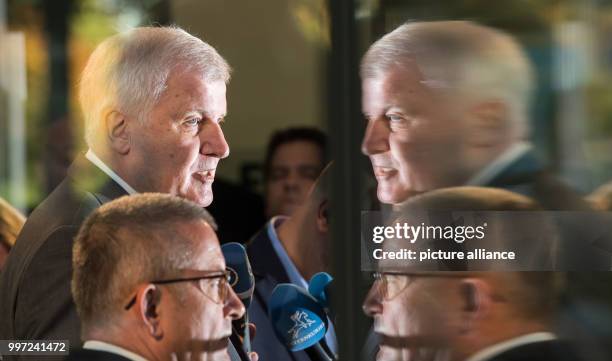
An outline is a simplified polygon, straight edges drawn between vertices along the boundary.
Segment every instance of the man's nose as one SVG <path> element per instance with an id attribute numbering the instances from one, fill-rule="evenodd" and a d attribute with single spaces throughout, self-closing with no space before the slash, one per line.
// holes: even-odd
<path id="1" fill-rule="evenodd" d="M 224 311 L 224 317 L 229 317 L 234 320 L 241 318 L 245 313 L 245 308 L 242 302 L 238 297 L 231 287 L 228 285 L 226 286 L 230 288 L 229 291 L 228 297 L 224 306 L 223 313 Z"/>
<path id="2" fill-rule="evenodd" d="M 362 145 L 362 150 L 363 154 L 367 155 L 371 155 L 385 152 L 389 150 L 389 134 L 390 132 L 387 125 L 383 121 L 378 119 L 368 121 Z"/>
<path id="3" fill-rule="evenodd" d="M 379 285 L 375 282 L 370 289 L 366 297 L 362 306 L 363 312 L 368 316 L 373 317 L 378 314 L 381 314 L 383 310 L 380 293 L 378 289 Z"/>
<path id="4" fill-rule="evenodd" d="M 297 171 L 291 169 L 284 180 L 283 184 L 286 191 L 289 191 L 297 189 L 300 181 L 300 177 Z"/>
<path id="5" fill-rule="evenodd" d="M 211 122 L 212 124 L 208 125 L 207 131 L 203 131 L 200 133 L 201 141 L 201 152 L 203 155 L 215 157 L 220 159 L 225 158 L 229 155 L 229 146 L 225 138 L 224 134 L 220 125 L 215 122 Z"/>

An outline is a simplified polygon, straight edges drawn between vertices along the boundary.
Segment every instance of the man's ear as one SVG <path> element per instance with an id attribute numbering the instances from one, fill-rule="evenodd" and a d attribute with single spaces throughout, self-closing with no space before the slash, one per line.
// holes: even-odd
<path id="1" fill-rule="evenodd" d="M 130 129 L 127 117 L 122 113 L 115 110 L 111 110 L 106 115 L 104 120 L 105 126 L 105 131 L 110 149 L 122 155 L 129 153 L 130 149 Z"/>
<path id="2" fill-rule="evenodd" d="M 321 232 L 326 234 L 329 230 L 329 203 L 327 199 L 324 199 L 319 205 L 317 211 L 317 229 Z"/>
<path id="3" fill-rule="evenodd" d="M 468 332 L 473 329 L 475 322 L 486 316 L 490 309 L 492 303 L 491 294 L 491 286 L 485 281 L 478 278 L 467 278 L 460 281 L 459 288 L 463 329 L 464 332 Z"/>
<path id="4" fill-rule="evenodd" d="M 139 293 L 139 308 L 141 320 L 143 321 L 150 335 L 156 339 L 161 339 L 163 336 L 163 330 L 161 326 L 161 320 L 159 316 L 161 297 L 161 290 L 154 285 L 150 284 L 141 291 Z"/>
<path id="5" fill-rule="evenodd" d="M 469 121 L 469 131 L 468 135 L 469 143 L 475 146 L 489 146 L 498 144 L 503 136 L 509 133 L 508 128 L 510 127 L 508 115 L 508 107 L 504 102 L 496 100 L 491 100 L 478 103 L 471 107 L 468 113 Z"/>

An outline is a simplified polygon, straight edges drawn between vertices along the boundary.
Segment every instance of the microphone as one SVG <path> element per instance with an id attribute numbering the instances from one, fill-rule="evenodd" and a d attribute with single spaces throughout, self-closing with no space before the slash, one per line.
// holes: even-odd
<path id="1" fill-rule="evenodd" d="M 329 310 L 331 303 L 330 294 L 329 296 L 328 287 L 333 280 L 332 276 L 325 272 L 319 272 L 314 275 L 311 279 L 308 286 L 308 290 L 311 295 L 327 310 Z"/>
<path id="2" fill-rule="evenodd" d="M 221 249 L 226 262 L 226 267 L 230 274 L 229 283 L 232 288 L 244 305 L 247 311 L 253 296 L 255 282 L 250 263 L 247 255 L 246 250 L 242 244 L 234 242 L 230 242 L 221 246 Z M 245 311 L 243 330 L 244 328 L 244 337 L 243 342 L 246 353 L 251 352 L 248 312 Z"/>
<path id="3" fill-rule="evenodd" d="M 292 284 L 278 284 L 274 289 L 269 301 L 269 316 L 272 322 L 274 330 L 278 338 L 292 351 L 298 351 L 313 347 L 328 361 L 333 360 L 324 349 L 320 342 L 326 335 L 328 324 L 328 320 L 325 311 L 315 298 L 308 293 L 305 289 Z"/>
<path id="4" fill-rule="evenodd" d="M 234 291 L 243 303 L 246 309 L 250 304 L 254 290 L 255 284 L 254 278 L 249 260 L 244 246 L 239 243 L 231 242 L 223 245 L 221 248 L 223 254 L 226 262 L 226 266 L 230 274 L 229 282 Z"/>

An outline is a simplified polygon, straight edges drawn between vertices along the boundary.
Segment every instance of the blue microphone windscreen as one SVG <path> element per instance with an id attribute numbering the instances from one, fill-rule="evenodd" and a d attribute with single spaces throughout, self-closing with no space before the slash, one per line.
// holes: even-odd
<path id="1" fill-rule="evenodd" d="M 327 289 L 328 285 L 333 281 L 333 277 L 325 272 L 319 272 L 312 277 L 309 283 L 308 288 L 309 293 L 324 307 L 329 307 L 329 297 Z"/>
<path id="2" fill-rule="evenodd" d="M 273 291 L 269 301 L 269 315 L 275 330 L 277 337 L 292 351 L 299 351 L 314 345 L 324 338 L 328 324 L 327 317 L 323 308 L 306 290 L 292 284 L 278 284 Z"/>
<path id="3" fill-rule="evenodd" d="M 242 301 L 245 302 L 245 306 L 247 307 L 253 292 L 254 284 L 254 278 L 245 248 L 241 244 L 234 242 L 222 245 L 221 249 L 225 259 L 227 268 L 230 273 L 230 284 L 235 292 Z"/>

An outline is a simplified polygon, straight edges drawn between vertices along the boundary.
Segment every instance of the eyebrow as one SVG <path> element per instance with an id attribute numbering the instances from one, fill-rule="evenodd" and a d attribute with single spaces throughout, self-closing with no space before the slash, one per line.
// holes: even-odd
<path id="1" fill-rule="evenodd" d="M 210 116 L 210 113 L 202 109 L 192 109 L 194 110 L 189 110 L 182 113 L 181 112 L 180 118 L 183 119 L 189 116 L 190 115 L 197 115 L 203 118 L 207 118 L 212 119 Z M 228 113 L 224 113 L 218 118 L 222 120 L 226 118 L 227 114 Z"/>

